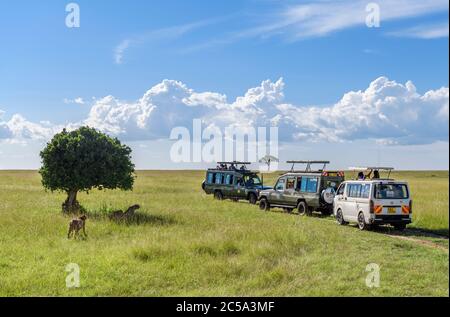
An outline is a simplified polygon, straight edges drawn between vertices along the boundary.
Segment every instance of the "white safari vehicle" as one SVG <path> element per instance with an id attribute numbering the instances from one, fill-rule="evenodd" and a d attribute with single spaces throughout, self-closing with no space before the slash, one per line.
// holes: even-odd
<path id="1" fill-rule="evenodd" d="M 365 175 L 360 173 L 361 179 L 343 181 L 337 191 L 334 199 L 333 208 L 333 212 L 338 223 L 342 225 L 352 222 L 357 222 L 358 226 L 361 230 L 368 229 L 373 225 L 386 224 L 392 225 L 398 230 L 404 230 L 407 224 L 411 223 L 412 219 L 412 202 L 410 195 L 408 184 L 406 182 L 393 180 L 388 178 L 379 178 L 379 170 L 388 170 L 390 175 L 391 168 L 363 168 L 370 173 Z M 369 178 L 373 171 L 376 177 Z"/>

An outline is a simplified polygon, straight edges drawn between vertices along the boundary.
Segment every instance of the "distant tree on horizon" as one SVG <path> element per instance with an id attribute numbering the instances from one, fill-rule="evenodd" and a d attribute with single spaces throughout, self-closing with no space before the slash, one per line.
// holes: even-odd
<path id="1" fill-rule="evenodd" d="M 272 162 L 279 162 L 279 159 L 277 157 L 270 155 L 266 155 L 260 159 L 259 162 L 262 163 L 266 164 L 268 168 L 268 171 L 270 171 L 270 166 Z"/>

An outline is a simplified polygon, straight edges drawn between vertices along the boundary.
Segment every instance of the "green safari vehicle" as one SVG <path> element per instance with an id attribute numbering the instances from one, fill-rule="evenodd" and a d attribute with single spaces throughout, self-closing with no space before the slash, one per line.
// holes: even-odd
<path id="1" fill-rule="evenodd" d="M 206 177 L 202 184 L 202 188 L 206 194 L 213 194 L 215 199 L 221 200 L 224 199 L 231 199 L 235 201 L 243 200 L 247 200 L 252 204 L 256 204 L 258 200 L 258 195 L 261 190 L 270 189 L 270 187 L 264 187 L 261 180 L 258 175 L 258 172 L 248 170 L 246 166 L 250 164 L 249 162 L 242 162 L 234 161 L 232 162 L 218 162 L 217 167 L 208 169 L 206 173 Z"/>
<path id="2" fill-rule="evenodd" d="M 267 211 L 274 207 L 281 208 L 288 212 L 292 212 L 295 208 L 300 215 L 311 215 L 313 211 L 318 211 L 325 215 L 330 215 L 333 211 L 333 202 L 336 191 L 338 187 L 344 180 L 344 173 L 340 171 L 327 171 L 325 168 L 329 161 L 287 161 L 292 164 L 291 171 L 280 176 L 277 181 L 273 189 L 263 190 L 259 191 L 259 206 L 261 210 Z M 294 164 L 306 164 L 306 169 L 301 171 L 294 170 Z M 311 169 L 311 164 L 323 164 L 323 168 L 316 170 Z"/>

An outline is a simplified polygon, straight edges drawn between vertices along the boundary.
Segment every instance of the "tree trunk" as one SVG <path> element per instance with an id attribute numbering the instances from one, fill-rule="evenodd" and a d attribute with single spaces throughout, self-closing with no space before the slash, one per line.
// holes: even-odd
<path id="1" fill-rule="evenodd" d="M 78 213 L 80 209 L 80 206 L 77 200 L 77 195 L 78 191 L 76 190 L 70 190 L 66 192 L 68 196 L 66 200 L 62 205 L 62 211 L 65 213 Z"/>

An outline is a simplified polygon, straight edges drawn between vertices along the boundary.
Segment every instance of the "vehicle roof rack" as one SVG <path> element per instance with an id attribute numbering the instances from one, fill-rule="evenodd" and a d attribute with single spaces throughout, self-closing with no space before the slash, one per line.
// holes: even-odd
<path id="1" fill-rule="evenodd" d="M 251 163 L 251 162 L 235 161 L 230 161 L 228 162 L 217 162 L 217 164 L 228 164 L 243 165 L 250 165 Z"/>
<path id="2" fill-rule="evenodd" d="M 291 170 L 289 171 L 294 172 L 294 168 L 295 164 L 306 164 L 305 172 L 312 172 L 311 165 L 312 164 L 323 164 L 322 172 L 323 171 L 324 171 L 326 167 L 327 164 L 330 164 L 330 161 L 311 160 L 304 160 L 296 161 L 290 160 L 292 161 L 288 161 L 285 163 L 292 164 Z"/>
<path id="3" fill-rule="evenodd" d="M 369 171 L 371 172 L 375 170 L 388 172 L 388 174 L 387 178 L 388 180 L 393 169 L 395 168 L 391 167 L 387 167 L 379 166 L 381 167 L 375 166 L 371 166 L 367 167 L 349 167 L 349 170 L 356 171 Z"/>
<path id="4" fill-rule="evenodd" d="M 223 161 L 221 162 L 217 162 L 218 165 L 224 165 L 224 168 L 217 166 L 219 167 L 212 168 L 208 168 L 208 170 L 233 171 L 236 171 L 243 174 L 255 174 L 259 172 L 255 171 L 252 171 L 245 166 L 252 164 L 251 162 L 239 161 Z M 239 165 L 241 165 L 241 168 L 238 168 Z M 231 169 L 232 165 L 235 168 Z"/>
<path id="5" fill-rule="evenodd" d="M 386 170 L 384 171 L 394 170 L 394 168 L 392 167 L 384 167 L 370 166 L 368 167 L 349 167 L 349 170 L 359 171 L 374 170 Z"/>

